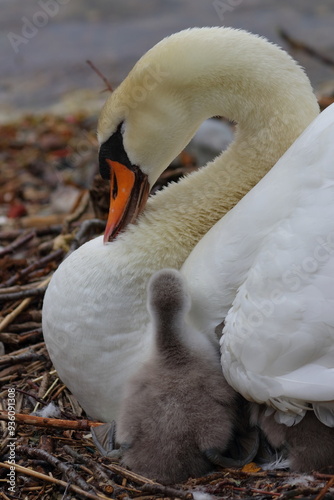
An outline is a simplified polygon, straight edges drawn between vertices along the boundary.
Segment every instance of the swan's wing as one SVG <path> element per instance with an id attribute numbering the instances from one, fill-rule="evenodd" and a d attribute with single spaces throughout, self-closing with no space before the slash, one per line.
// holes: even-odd
<path id="1" fill-rule="evenodd" d="M 222 339 L 222 362 L 225 374 L 232 385 L 248 399 L 269 404 L 280 410 L 298 412 L 308 403 L 334 400 L 334 258 L 315 242 L 312 253 L 308 253 L 306 249 L 312 248 L 309 239 L 304 240 L 300 239 L 301 252 L 289 252 L 284 256 L 284 250 L 277 251 L 274 244 L 259 255 L 259 260 L 252 268 L 245 282 L 240 288 L 225 321 L 225 333 Z M 324 259 L 327 254 L 327 262 L 317 260 L 317 255 Z M 281 256 L 286 257 L 283 266 L 279 260 Z M 294 233 L 292 240 L 298 239 Z"/>
<path id="2" fill-rule="evenodd" d="M 224 372 L 231 384 L 246 397 L 263 402 L 270 402 L 282 410 L 299 411 L 300 402 L 334 400 L 334 135 L 334 106 L 331 106 L 316 119 L 258 185 L 202 239 L 187 260 L 183 268 L 195 303 L 189 319 L 209 334 L 226 315 L 226 321 L 222 344 L 222 361 Z"/>

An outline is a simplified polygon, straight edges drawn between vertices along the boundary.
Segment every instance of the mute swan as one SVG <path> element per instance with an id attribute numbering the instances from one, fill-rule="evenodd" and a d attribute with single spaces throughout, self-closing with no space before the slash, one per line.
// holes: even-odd
<path id="1" fill-rule="evenodd" d="M 258 449 L 258 432 L 249 428 L 247 407 L 242 410 L 242 399 L 226 382 L 222 373 L 217 346 L 212 344 L 209 338 L 187 325 L 185 319 L 190 307 L 190 299 L 179 271 L 167 269 L 154 274 L 148 285 L 148 306 L 152 320 L 153 344 L 150 358 L 127 383 L 117 423 L 116 439 L 121 445 L 123 463 L 135 471 L 165 484 L 180 482 L 209 472 L 215 465 L 230 466 L 242 466 L 253 459 Z M 244 444 L 244 439 L 252 436 L 250 449 L 237 459 L 221 455 L 227 452 L 233 437 L 242 430 L 240 449 Z"/>
<path id="2" fill-rule="evenodd" d="M 150 198 L 137 223 L 131 225 L 110 244 L 104 245 L 102 236 L 90 241 L 74 252 L 63 262 L 53 276 L 45 296 L 43 310 L 43 328 L 46 345 L 59 376 L 77 398 L 88 415 L 106 422 L 116 418 L 124 382 L 148 359 L 152 338 L 147 329 L 146 286 L 148 279 L 156 270 L 166 267 L 179 268 L 204 234 L 261 179 L 319 112 L 318 106 L 307 76 L 287 53 L 264 39 L 246 32 L 227 28 L 194 28 L 173 35 L 163 40 L 143 56 L 120 86 L 110 95 L 101 113 L 98 130 L 101 172 L 108 177 L 111 168 L 111 207 L 105 235 L 106 242 L 136 217 L 144 206 L 148 191 L 160 174 L 185 146 L 203 120 L 214 115 L 221 115 L 238 123 L 235 141 L 224 153 L 204 168 Z M 284 193 L 278 192 L 271 201 L 278 207 L 284 202 Z M 259 204 L 263 216 L 268 212 L 268 205 Z M 248 225 L 238 229 L 244 231 L 246 237 Z M 234 264 L 234 275 L 240 274 Z M 249 211 L 249 220 L 256 219 Z"/>

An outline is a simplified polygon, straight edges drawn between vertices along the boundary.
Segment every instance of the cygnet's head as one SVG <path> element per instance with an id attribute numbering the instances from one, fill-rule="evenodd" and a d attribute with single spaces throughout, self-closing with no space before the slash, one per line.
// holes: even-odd
<path id="1" fill-rule="evenodd" d="M 254 456 L 257 448 L 255 435 L 251 436 L 251 446 L 248 441 L 242 458 L 234 459 L 226 456 L 237 426 L 236 422 L 241 422 L 237 412 L 247 413 L 240 398 L 232 388 L 226 383 L 220 366 L 218 349 L 203 335 L 188 326 L 185 319 L 190 306 L 190 299 L 182 277 L 178 271 L 168 269 L 157 272 L 151 279 L 148 288 L 148 308 L 151 315 L 155 343 L 151 358 L 129 382 L 126 388 L 117 425 L 117 439 L 123 451 L 123 463 L 138 473 L 166 484 L 180 482 L 190 477 L 200 476 L 212 470 L 214 464 L 229 466 L 245 463 Z"/>
<path id="2" fill-rule="evenodd" d="M 257 424 L 261 429 L 265 435 L 270 445 L 280 453 L 288 462 L 290 470 L 297 472 L 308 472 L 325 468 L 334 465 L 334 428 L 327 426 L 318 420 L 315 414 L 312 410 L 307 411 L 302 420 L 297 424 L 289 427 L 275 420 L 275 412 L 268 414 L 268 409 L 264 406 L 255 409 L 257 416 Z"/>

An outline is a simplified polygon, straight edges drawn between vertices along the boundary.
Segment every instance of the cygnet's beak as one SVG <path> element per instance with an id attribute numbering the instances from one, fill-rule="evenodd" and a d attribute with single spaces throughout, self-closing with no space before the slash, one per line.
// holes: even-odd
<path id="1" fill-rule="evenodd" d="M 110 169 L 110 204 L 109 213 L 104 235 L 104 244 L 113 240 L 120 231 L 124 230 L 127 225 L 135 221 L 144 208 L 150 191 L 150 187 L 147 176 L 136 165 L 130 168 L 119 162 L 105 159 Z"/>

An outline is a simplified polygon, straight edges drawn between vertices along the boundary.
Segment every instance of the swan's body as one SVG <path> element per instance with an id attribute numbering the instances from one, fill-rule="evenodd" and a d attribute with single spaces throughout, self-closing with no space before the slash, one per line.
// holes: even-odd
<path id="1" fill-rule="evenodd" d="M 138 166 L 152 185 L 159 175 L 186 144 L 204 119 L 220 114 L 238 123 L 236 139 L 229 149 L 205 168 L 166 189 L 151 199 L 136 225 L 132 225 L 111 244 L 103 245 L 102 237 L 85 244 L 65 260 L 54 275 L 46 293 L 43 312 L 43 327 L 46 344 L 58 373 L 90 416 L 107 421 L 116 417 L 123 384 L 149 356 L 151 339 L 147 329 L 146 284 L 153 272 L 164 267 L 180 268 L 192 250 L 205 233 L 253 187 L 276 162 L 318 113 L 317 103 L 308 80 L 301 68 L 283 51 L 265 40 L 242 31 L 220 28 L 206 28 L 185 31 L 163 40 L 140 60 L 126 79 L 108 100 L 102 112 L 99 124 L 99 137 L 104 151 L 108 148 L 109 138 L 122 150 L 119 157 L 110 159 Z M 231 269 L 232 281 L 229 308 L 236 293 L 235 285 L 239 275 L 246 277 L 245 263 L 236 261 Z M 208 305 L 217 310 L 217 324 L 222 321 L 219 295 Z M 248 224 L 230 230 L 237 231 L 236 245 L 240 245 L 240 232 L 248 238 Z M 284 202 L 279 192 L 272 201 L 278 210 Z M 272 222 L 267 205 L 263 204 L 261 214 L 268 214 L 268 225 Z M 212 334 L 211 327 L 204 326 L 203 331 Z M 256 223 L 255 217 L 249 212 L 249 221 Z M 208 263 L 201 253 L 202 265 Z M 225 255 L 222 240 L 221 259 Z"/>
<path id="2" fill-rule="evenodd" d="M 183 266 L 194 304 L 191 321 L 209 335 L 222 318 L 226 318 L 221 342 L 222 364 L 225 375 L 230 384 L 247 399 L 267 404 L 281 411 L 275 418 L 289 425 L 298 421 L 304 416 L 306 408 L 311 405 L 319 419 L 327 425 L 334 426 L 334 150 L 334 105 L 323 112 L 297 140 L 272 169 L 227 215 L 212 228 L 196 247 Z"/>

